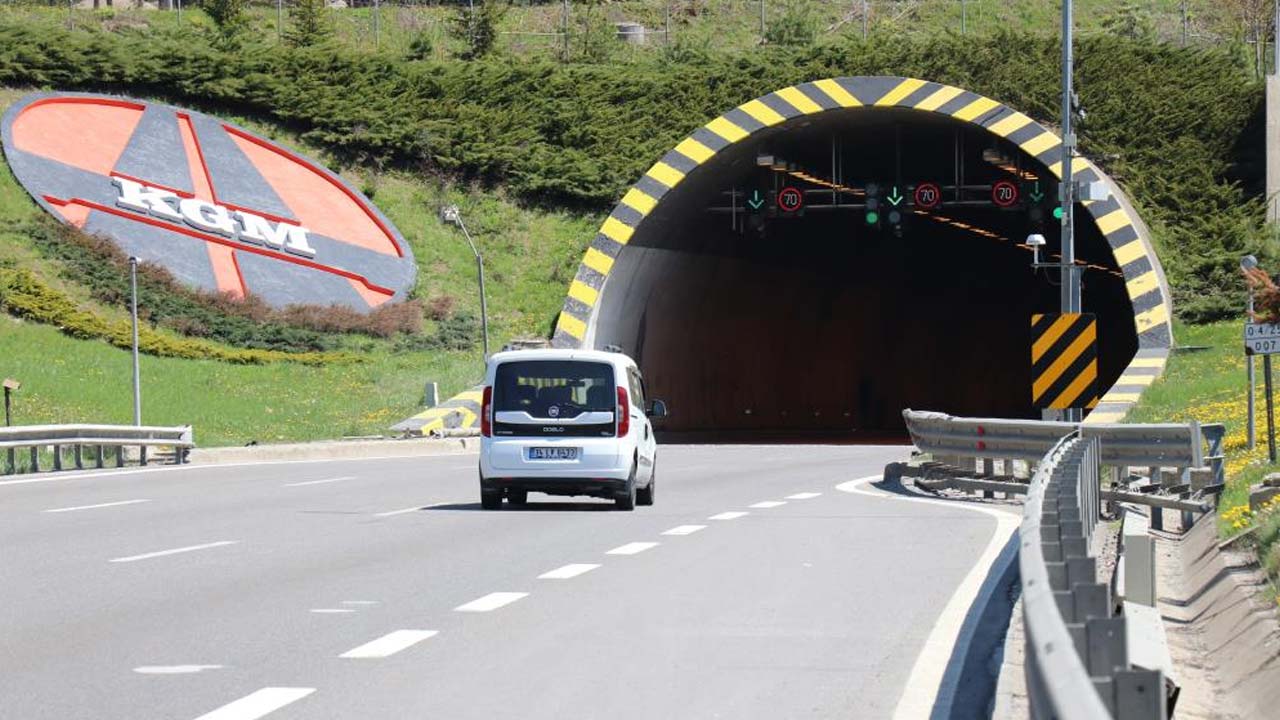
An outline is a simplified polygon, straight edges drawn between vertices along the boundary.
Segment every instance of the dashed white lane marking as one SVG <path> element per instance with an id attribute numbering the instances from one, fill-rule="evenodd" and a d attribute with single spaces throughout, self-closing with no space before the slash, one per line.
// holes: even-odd
<path id="1" fill-rule="evenodd" d="M 565 565 L 561 567 L 538 576 L 538 579 L 569 579 L 584 574 L 601 566 L 597 564 L 578 563 Z"/>
<path id="2" fill-rule="evenodd" d="M 787 503 L 784 501 L 762 501 L 751 505 L 748 507 L 755 509 L 769 509 L 781 506 Z"/>
<path id="3" fill-rule="evenodd" d="M 199 717 L 195 720 L 255 720 L 307 696 L 315 692 L 315 688 L 285 687 L 266 687 Z"/>
<path id="4" fill-rule="evenodd" d="M 526 597 L 530 593 L 522 592 L 494 592 L 455 608 L 455 611 L 464 612 L 487 612 L 497 609 Z"/>
<path id="5" fill-rule="evenodd" d="M 341 602 L 341 604 L 346 605 L 355 605 L 368 606 L 380 604 L 380 601 L 364 600 L 346 600 Z"/>
<path id="6" fill-rule="evenodd" d="M 899 699 L 893 715 L 894 720 L 912 720 L 930 718 L 941 693 L 954 691 L 942 687 L 947 666 L 958 641 L 966 616 L 976 599 L 985 578 L 1020 522 L 1018 515 L 972 504 L 873 492 L 860 487 L 866 483 L 881 479 L 882 475 L 872 475 L 836 485 L 836 490 L 884 499 L 926 503 L 986 514 L 995 518 L 997 526 L 985 549 L 950 598 L 927 638 L 912 668 L 904 693 Z"/>
<path id="7" fill-rule="evenodd" d="M 309 610 L 309 612 L 319 614 L 347 614 L 357 612 L 353 609 L 349 608 L 314 608 Z"/>
<path id="8" fill-rule="evenodd" d="M 665 531 L 661 533 L 662 535 L 679 536 L 683 536 L 692 534 L 706 528 L 706 525 L 681 525 Z"/>
<path id="9" fill-rule="evenodd" d="M 604 554 L 611 555 L 634 555 L 640 553 L 657 546 L 660 543 L 654 542 L 631 542 L 608 551 Z"/>
<path id="10" fill-rule="evenodd" d="M 817 497 L 822 494 L 818 492 L 802 492 L 787 496 L 786 499 L 791 500 L 805 500 Z"/>
<path id="11" fill-rule="evenodd" d="M 283 487 L 296 487 L 323 484 L 331 483 L 355 479 L 355 476 L 344 476 L 339 477 L 283 484 Z"/>
<path id="12" fill-rule="evenodd" d="M 186 665 L 154 666 L 142 666 L 134 668 L 133 672 L 141 674 L 156 674 L 160 675 L 179 674 L 189 674 L 198 673 L 207 670 L 222 669 L 224 665 L 208 664 L 188 664 Z"/>
<path id="13" fill-rule="evenodd" d="M 372 659 L 388 657 L 436 635 L 438 631 L 430 630 L 417 630 L 404 629 L 395 631 L 341 654 L 339 658 L 360 659 Z"/>
<path id="14" fill-rule="evenodd" d="M 87 505 L 67 507 L 51 509 L 47 509 L 41 512 L 48 513 L 61 513 L 110 507 L 123 506 L 151 502 L 149 499 L 135 499 L 129 500 Z"/>
<path id="15" fill-rule="evenodd" d="M 376 517 L 390 517 L 410 513 L 435 507 L 439 507 L 447 505 L 456 504 L 452 502 L 442 502 L 423 505 L 417 505 L 412 507 L 396 510 L 373 514 Z"/>
<path id="16" fill-rule="evenodd" d="M 227 540 L 191 546 L 182 547 L 137 555 L 110 559 L 109 562 L 116 563 L 125 563 L 171 555 L 236 544 L 240 541 L 233 541 Z"/>
<path id="17" fill-rule="evenodd" d="M 726 512 L 723 512 L 709 517 L 710 520 L 733 520 L 747 515 L 750 513 L 743 511 L 730 511 Z"/>

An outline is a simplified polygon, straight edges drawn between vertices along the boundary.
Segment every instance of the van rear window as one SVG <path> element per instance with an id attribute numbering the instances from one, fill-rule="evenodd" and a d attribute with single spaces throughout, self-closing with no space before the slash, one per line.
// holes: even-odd
<path id="1" fill-rule="evenodd" d="M 499 365 L 495 372 L 493 407 L 496 412 L 523 411 L 534 417 L 541 418 L 553 417 L 570 418 L 584 412 L 613 412 L 616 404 L 615 380 L 612 366 L 606 363 L 566 360 L 530 360 L 507 362 Z"/>

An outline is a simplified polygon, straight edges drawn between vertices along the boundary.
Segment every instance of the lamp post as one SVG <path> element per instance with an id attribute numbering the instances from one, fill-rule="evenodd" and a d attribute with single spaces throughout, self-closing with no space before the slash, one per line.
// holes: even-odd
<path id="1" fill-rule="evenodd" d="M 141 407 L 140 384 L 139 349 L 138 313 L 137 298 L 137 271 L 138 259 L 130 256 L 131 310 L 132 336 L 133 406 L 134 426 L 141 426 Z"/>
<path id="2" fill-rule="evenodd" d="M 484 276 L 483 260 L 474 243 L 462 219 L 457 205 L 448 205 L 441 208 L 440 215 L 442 221 L 451 224 L 455 224 L 461 229 L 468 244 L 475 258 L 477 266 L 480 299 L 483 340 L 483 351 L 486 361 L 489 354 L 489 337 L 487 317 L 487 307 Z"/>
<path id="3" fill-rule="evenodd" d="M 5 426 L 8 427 L 11 425 L 11 393 L 20 389 L 21 384 L 18 380 L 10 378 L 5 378 L 2 383 L 4 400 Z M 7 460 L 5 472 L 10 474 L 15 471 L 15 448 L 9 448 L 7 452 Z"/>
<path id="4" fill-rule="evenodd" d="M 1256 386 L 1254 357 L 1250 353 L 1247 357 L 1247 382 L 1248 386 L 1247 401 L 1247 447 L 1252 450 L 1256 445 L 1255 394 Z M 1240 266 L 1242 270 L 1247 271 L 1256 268 L 1259 263 L 1254 255 L 1247 255 L 1240 260 Z M 1247 317 L 1252 320 L 1254 309 L 1254 295 L 1252 285 L 1248 289 L 1247 310 Z"/>
<path id="5" fill-rule="evenodd" d="M 1062 105 L 1061 196 L 1061 313 L 1081 313 L 1081 295 L 1079 271 L 1076 266 L 1075 255 L 1073 214 L 1074 198 L 1073 163 L 1075 153 L 1076 139 L 1072 128 L 1073 96 L 1073 0 L 1063 0 L 1062 11 Z M 1064 411 L 1064 421 L 1079 422 L 1082 418 L 1082 409 L 1071 408 Z"/>

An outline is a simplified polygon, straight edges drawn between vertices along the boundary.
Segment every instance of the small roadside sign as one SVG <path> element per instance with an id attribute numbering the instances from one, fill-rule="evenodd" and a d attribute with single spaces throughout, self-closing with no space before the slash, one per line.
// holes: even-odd
<path id="1" fill-rule="evenodd" d="M 1266 355 L 1280 353 L 1280 324 L 1268 324 L 1247 322 L 1244 328 L 1244 339 L 1246 355 Z"/>

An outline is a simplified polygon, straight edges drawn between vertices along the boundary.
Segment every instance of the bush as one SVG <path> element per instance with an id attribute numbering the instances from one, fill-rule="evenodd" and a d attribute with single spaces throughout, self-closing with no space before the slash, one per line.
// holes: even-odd
<path id="1" fill-rule="evenodd" d="M 892 74 L 929 78 L 986 94 L 1043 121 L 1058 113 L 1059 47 L 1054 38 L 1008 33 L 986 36 L 878 37 L 805 47 L 766 47 L 743 56 L 677 51 L 657 60 L 611 65 L 480 59 L 470 62 L 401 62 L 398 58 L 328 49 L 248 46 L 237 52 L 220 50 L 189 34 L 160 31 L 119 36 L 14 23 L 0 28 L 0 83 L 166 96 L 176 102 L 221 103 L 236 112 L 254 113 L 298 128 L 304 141 L 327 149 L 342 162 L 371 161 L 503 187 L 526 202 L 606 209 L 654 162 L 701 123 L 748 99 L 797 82 L 830 76 Z M 1262 230 L 1262 84 L 1251 77 L 1231 49 L 1181 48 L 1099 34 L 1079 42 L 1076 82 L 1088 116 L 1079 129 L 1082 151 L 1121 179 L 1158 239 L 1182 317 L 1196 321 L 1222 317 L 1238 305 L 1240 285 L 1232 266 L 1241 249 L 1264 250 L 1270 246 Z M 476 13 L 498 11 L 499 3 L 482 3 Z M 480 58 L 484 46 L 468 46 L 467 56 Z"/>
<path id="2" fill-rule="evenodd" d="M 21 269 L 0 269 L 0 307 L 16 316 L 56 326 L 67 335 L 81 339 L 102 339 L 117 347 L 132 348 L 132 329 L 129 321 L 111 322 L 79 307 L 74 301 L 40 282 L 30 271 Z M 312 365 L 358 361 L 357 357 L 348 353 L 289 353 L 271 350 L 239 349 L 229 348 L 202 341 L 170 337 L 141 324 L 139 330 L 139 350 L 148 354 L 164 357 L 214 360 L 243 364 L 261 364 L 286 361 Z"/>
<path id="3" fill-rule="evenodd" d="M 333 350 L 337 342 L 323 333 L 360 333 L 377 337 L 390 337 L 401 332 L 415 333 L 421 330 L 422 306 L 416 301 L 384 305 L 366 314 L 341 306 L 322 307 L 291 306 L 282 310 L 272 309 L 254 294 L 241 299 L 222 294 L 193 290 L 178 282 L 164 267 L 143 262 L 139 267 L 139 313 L 149 321 L 189 336 L 202 337 L 242 347 L 297 352 Z M 91 235 L 43 216 L 21 228 L 43 254 L 61 262 L 66 278 L 85 285 L 95 299 L 110 305 L 126 308 L 130 300 L 127 256 L 109 239 Z"/>

